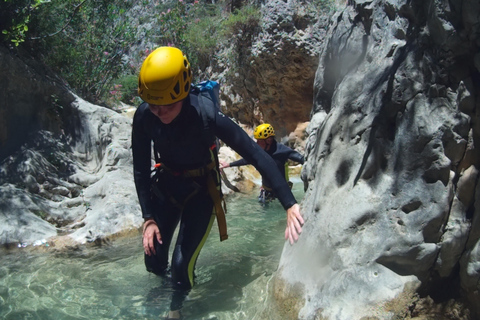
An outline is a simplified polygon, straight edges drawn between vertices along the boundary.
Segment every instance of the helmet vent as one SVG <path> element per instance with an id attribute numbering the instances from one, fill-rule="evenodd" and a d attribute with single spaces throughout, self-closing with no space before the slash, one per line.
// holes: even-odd
<path id="1" fill-rule="evenodd" d="M 184 91 L 187 92 L 189 91 L 190 83 L 187 81 L 185 84 L 185 86 Z"/>
<path id="2" fill-rule="evenodd" d="M 178 81 L 177 82 L 174 88 L 173 89 L 177 95 L 180 94 L 180 85 Z"/>

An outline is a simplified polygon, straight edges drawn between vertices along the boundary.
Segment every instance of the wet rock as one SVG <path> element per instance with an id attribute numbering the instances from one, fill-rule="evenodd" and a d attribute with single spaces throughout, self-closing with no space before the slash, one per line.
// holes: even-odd
<path id="1" fill-rule="evenodd" d="M 321 53 L 315 80 L 313 112 L 306 147 L 307 160 L 301 175 L 308 186 L 302 205 L 306 220 L 299 242 L 295 246 L 285 245 L 277 276 L 287 283 L 284 290 L 298 286 L 303 287 L 304 304 L 297 315 L 302 319 L 359 319 L 369 317 L 386 318 L 407 316 L 398 309 L 386 310 L 386 306 L 412 288 L 438 300 L 440 291 L 446 294 L 441 299 L 463 294 L 469 301 L 470 312 L 479 314 L 479 213 L 474 199 L 479 199 L 478 176 L 479 150 L 471 143 L 480 139 L 477 113 L 480 101 L 475 89 L 479 84 L 478 71 L 475 66 L 475 56 L 478 51 L 480 6 L 474 1 L 461 1 L 461 5 L 431 1 L 415 2 L 378 0 L 374 1 L 349 1 L 346 7 L 332 17 Z M 466 14 L 460 9 L 467 7 L 477 13 Z"/>
<path id="2" fill-rule="evenodd" d="M 133 181 L 130 145 L 131 119 L 114 111 L 88 103 L 52 81 L 34 67 L 34 61 L 27 65 L 25 61 L 0 50 L 0 67 L 4 68 L 6 61 L 10 64 L 6 74 L 15 70 L 16 74 L 10 80 L 14 82 L 18 79 L 31 79 L 32 88 L 28 95 L 24 95 L 25 86 L 3 87 L 0 90 L 12 90 L 6 94 L 7 101 L 11 95 L 26 97 L 25 101 L 11 100 L 12 107 L 4 110 L 0 106 L 1 120 L 8 119 L 12 121 L 0 134 L 6 133 L 15 139 L 2 140 L 2 152 L 9 150 L 10 154 L 3 161 L 0 166 L 0 240 L 2 244 L 17 243 L 32 245 L 36 241 L 46 239 L 50 242 L 65 243 L 85 243 L 93 236 L 103 238 L 137 228 L 143 223 Z M 39 104 L 27 97 L 47 96 L 53 94 L 64 97 L 56 102 L 64 104 L 55 118 L 40 118 L 39 112 L 46 112 L 53 106 L 48 102 Z M 55 240 L 60 235 L 71 239 Z M 35 125 L 23 126 L 36 120 Z M 16 121 L 22 125 L 10 126 Z"/>
<path id="3" fill-rule="evenodd" d="M 262 8 L 262 18 L 256 27 L 248 31 L 248 35 L 239 36 L 232 39 L 237 45 L 228 48 L 223 55 L 219 55 L 219 78 L 226 77 L 221 92 L 221 97 L 224 102 L 224 108 L 226 113 L 241 122 L 252 127 L 262 122 L 267 122 L 272 124 L 280 136 L 285 136 L 294 131 L 298 123 L 305 123 L 309 118 L 313 94 L 313 85 L 316 67 L 318 66 L 319 48 L 324 36 L 327 23 L 325 16 L 318 11 L 319 3 L 307 2 L 274 0 L 265 2 Z M 225 74 L 228 69 L 229 61 L 220 58 L 231 56 L 238 56 L 237 74 Z"/>

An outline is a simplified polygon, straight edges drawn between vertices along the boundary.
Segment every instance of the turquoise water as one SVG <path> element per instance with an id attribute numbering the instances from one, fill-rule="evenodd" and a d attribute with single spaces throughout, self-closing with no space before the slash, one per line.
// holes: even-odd
<path id="1" fill-rule="evenodd" d="M 1 252 L 0 277 L 0 319 L 159 319 L 167 312 L 170 301 L 170 288 L 162 279 L 145 271 L 140 235 L 134 237 L 118 239 L 100 247 L 86 247 L 62 253 L 45 250 L 41 251 L 18 249 Z M 219 242 L 218 229 L 214 227 L 197 261 L 196 283 L 185 303 L 183 312 L 186 319 L 254 319 L 256 310 L 264 303 L 265 284 L 277 267 L 284 243 L 285 213 L 278 200 L 263 207 L 256 201 L 256 194 L 234 194 L 227 199 L 227 217 L 229 240 Z M 303 197 L 303 184 L 295 179 L 293 190 L 299 202 Z"/>

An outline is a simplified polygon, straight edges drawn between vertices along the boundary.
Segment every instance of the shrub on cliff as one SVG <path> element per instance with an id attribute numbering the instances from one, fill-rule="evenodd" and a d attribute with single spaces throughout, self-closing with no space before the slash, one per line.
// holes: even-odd
<path id="1" fill-rule="evenodd" d="M 205 0 L 181 0 L 165 1 L 145 0 L 140 3 L 122 0 L 0 0 L 0 25 L 1 35 L 0 42 L 12 49 L 21 48 L 43 62 L 64 78 L 78 95 L 91 102 L 99 104 L 118 99 L 131 104 L 136 94 L 131 87 L 131 78 L 137 74 L 142 60 L 154 46 L 169 45 L 181 47 L 186 54 L 195 69 L 205 70 L 216 57 L 219 45 L 227 43 L 231 46 L 243 45 L 251 37 L 260 18 L 260 10 L 251 4 L 235 8 L 233 14 L 228 1 L 212 4 Z M 136 44 L 140 47 L 145 43 L 149 43 L 151 48 L 145 47 L 137 52 L 131 52 Z M 239 63 L 233 63 L 232 67 L 238 67 Z M 236 62 L 243 57 L 235 57 Z"/>

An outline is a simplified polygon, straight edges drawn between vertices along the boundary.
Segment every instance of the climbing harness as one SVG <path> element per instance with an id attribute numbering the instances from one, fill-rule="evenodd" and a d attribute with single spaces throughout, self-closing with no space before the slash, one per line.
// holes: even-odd
<path id="1" fill-rule="evenodd" d="M 206 165 L 196 169 L 177 171 L 172 170 L 163 163 L 159 161 L 154 165 L 154 174 L 152 178 L 152 190 L 155 195 L 161 199 L 167 197 L 169 202 L 178 208 L 181 212 L 190 199 L 201 191 L 205 191 L 205 187 L 196 180 L 200 178 L 206 178 L 206 190 L 212 199 L 214 204 L 216 217 L 220 235 L 220 242 L 228 239 L 226 220 L 225 215 L 227 211 L 225 201 L 221 192 L 221 180 L 218 167 L 218 161 L 214 152 L 216 145 L 212 145 L 210 149 L 211 161 Z"/>

